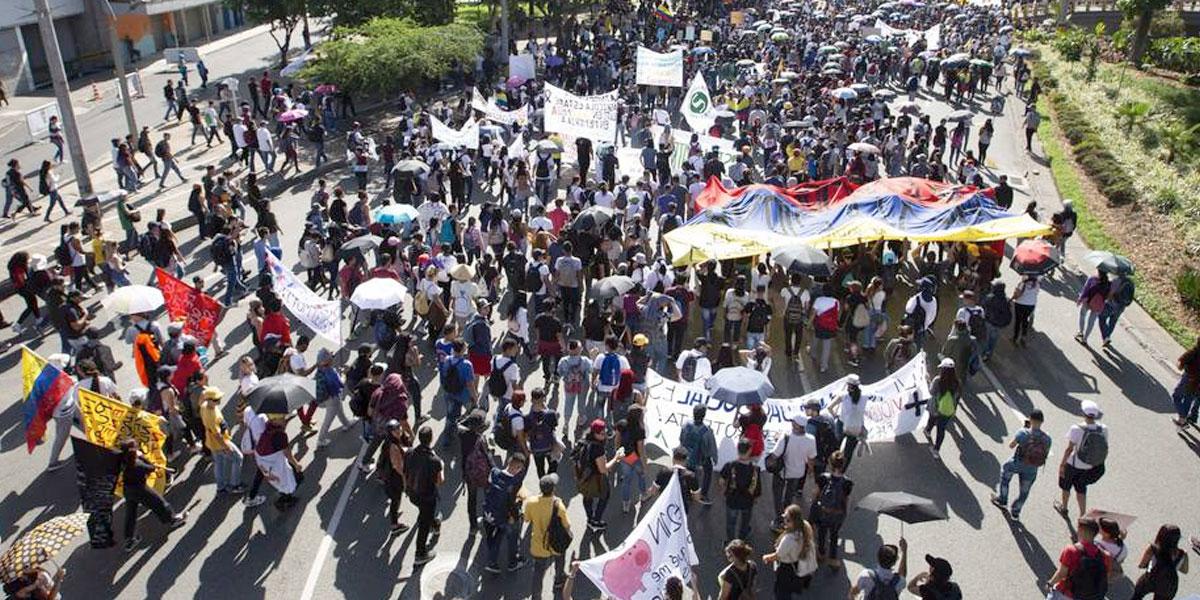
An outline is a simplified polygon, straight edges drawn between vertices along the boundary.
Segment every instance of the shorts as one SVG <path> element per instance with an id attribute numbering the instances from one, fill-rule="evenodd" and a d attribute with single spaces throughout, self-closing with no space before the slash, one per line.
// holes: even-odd
<path id="1" fill-rule="evenodd" d="M 561 356 L 562 352 L 561 344 L 557 340 L 553 341 L 537 341 L 537 351 L 539 355 L 546 356 Z"/>
<path id="2" fill-rule="evenodd" d="M 1105 468 L 1103 464 L 1097 466 L 1090 469 L 1078 469 L 1067 463 L 1058 481 L 1059 489 L 1063 491 L 1067 491 L 1073 488 L 1078 493 L 1086 493 L 1087 487 L 1097 482 L 1105 474 Z"/>
<path id="3" fill-rule="evenodd" d="M 473 369 L 475 376 L 488 376 L 491 372 L 491 362 L 492 356 L 488 354 L 469 352 L 468 357 Z"/>

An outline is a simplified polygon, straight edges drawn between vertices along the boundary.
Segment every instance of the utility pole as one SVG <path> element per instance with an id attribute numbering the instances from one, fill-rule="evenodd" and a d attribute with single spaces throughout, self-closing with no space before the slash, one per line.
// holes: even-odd
<path id="1" fill-rule="evenodd" d="M 86 198 L 93 196 L 94 192 L 82 144 L 81 133 L 78 127 L 70 97 L 70 91 L 52 16 L 47 0 L 34 0 L 34 6 L 38 17 L 40 34 L 42 39 L 60 113 L 65 131 L 77 187 L 81 197 Z"/>
<path id="2" fill-rule="evenodd" d="M 126 77 L 125 58 L 119 47 L 120 41 L 118 37 L 116 15 L 110 0 L 104 0 L 104 4 L 109 16 L 109 44 L 114 64 L 115 73 L 118 81 L 125 118 L 130 135 L 136 140 L 139 134 L 139 130 L 133 110 L 132 103 L 132 98 Z"/>
<path id="3" fill-rule="evenodd" d="M 501 0 L 501 25 L 500 40 L 501 48 L 498 62 L 502 65 L 507 65 L 509 54 L 509 42 L 510 38 L 509 21 L 509 0 Z"/>

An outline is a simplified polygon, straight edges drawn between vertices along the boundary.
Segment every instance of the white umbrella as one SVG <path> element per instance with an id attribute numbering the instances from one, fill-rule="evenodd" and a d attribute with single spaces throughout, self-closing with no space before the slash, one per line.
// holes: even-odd
<path id="1" fill-rule="evenodd" d="M 853 100 L 857 98 L 858 94 L 855 90 L 848 88 L 838 88 L 831 91 L 830 95 L 836 98 L 847 100 Z"/>
<path id="2" fill-rule="evenodd" d="M 860 142 L 856 142 L 847 146 L 848 149 L 856 152 L 863 153 L 876 154 L 880 153 L 880 149 L 878 147 L 871 144 Z"/>
<path id="3" fill-rule="evenodd" d="M 896 93 L 888 89 L 875 90 L 874 95 L 875 97 L 885 101 L 893 99 L 896 97 Z"/>
<path id="4" fill-rule="evenodd" d="M 382 277 L 370 279 L 356 287 L 351 297 L 351 302 L 362 309 L 385 309 L 401 303 L 407 298 L 408 293 L 403 284 L 394 279 Z"/>
<path id="5" fill-rule="evenodd" d="M 142 285 L 130 285 L 116 289 L 102 301 L 102 306 L 118 314 L 129 315 L 150 312 L 156 310 L 164 305 L 165 301 L 162 293 L 158 288 Z"/>
<path id="6" fill-rule="evenodd" d="M 962 121 L 971 121 L 974 115 L 971 111 L 963 109 L 950 113 L 946 118 L 946 120 L 955 122 Z"/>

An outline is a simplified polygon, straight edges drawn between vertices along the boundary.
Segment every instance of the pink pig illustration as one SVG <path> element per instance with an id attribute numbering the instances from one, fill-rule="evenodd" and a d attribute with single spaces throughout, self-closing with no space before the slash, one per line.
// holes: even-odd
<path id="1" fill-rule="evenodd" d="M 650 547 L 646 541 L 640 540 L 619 556 L 608 561 L 603 568 L 602 577 L 604 583 L 615 599 L 622 600 L 631 600 L 637 592 L 643 591 L 642 576 L 649 569 L 652 558 L 652 553 Z"/>

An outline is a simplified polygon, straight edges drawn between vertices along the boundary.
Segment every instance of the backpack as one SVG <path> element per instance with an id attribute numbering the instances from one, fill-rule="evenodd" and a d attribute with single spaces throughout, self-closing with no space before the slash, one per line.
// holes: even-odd
<path id="1" fill-rule="evenodd" d="M 913 310 L 904 316 L 903 324 L 910 326 L 915 333 L 926 330 L 926 312 L 919 299 L 914 304 Z"/>
<path id="2" fill-rule="evenodd" d="M 213 240 L 211 244 L 211 253 L 213 262 L 218 265 L 222 266 L 233 262 L 233 257 L 229 247 L 229 238 L 224 237 L 220 237 Z"/>
<path id="3" fill-rule="evenodd" d="M 1127 307 L 1133 303 L 1135 298 L 1135 286 L 1132 279 L 1126 278 L 1121 280 L 1121 284 L 1115 295 L 1114 300 L 1118 306 Z"/>
<path id="4" fill-rule="evenodd" d="M 145 232 L 138 238 L 138 252 L 142 257 L 153 264 L 157 264 L 158 248 L 158 244 L 154 237 L 149 232 Z"/>
<path id="5" fill-rule="evenodd" d="M 1046 435 L 1039 432 L 1031 431 L 1026 441 L 1018 446 L 1017 451 L 1017 455 L 1025 464 L 1037 467 L 1044 466 L 1049 453 L 1049 446 Z"/>
<path id="6" fill-rule="evenodd" d="M 72 264 L 71 250 L 69 246 L 69 241 L 65 238 L 54 250 L 54 256 L 59 265 L 63 267 L 71 266 Z"/>
<path id="7" fill-rule="evenodd" d="M 166 154 L 167 148 L 165 141 L 161 141 L 155 145 L 154 150 L 154 155 L 159 158 L 164 158 Z"/>
<path id="8" fill-rule="evenodd" d="M 47 195 L 51 192 L 48 184 L 47 177 L 43 177 L 39 177 L 39 193 L 43 195 Z"/>
<path id="9" fill-rule="evenodd" d="M 869 571 L 869 575 L 874 584 L 869 592 L 864 598 L 864 600 L 899 600 L 900 596 L 896 589 L 896 584 L 900 577 L 899 574 L 893 573 L 887 582 L 882 581 L 878 576 L 876 571 L 873 569 Z"/>
<path id="10" fill-rule="evenodd" d="M 586 460 L 589 441 L 586 439 L 578 439 L 572 448 L 569 455 L 572 463 L 573 474 L 577 483 L 582 482 L 591 476 L 592 467 Z"/>
<path id="11" fill-rule="evenodd" d="M 411 452 L 406 458 L 405 472 L 404 476 L 406 489 L 414 502 L 428 498 L 436 494 L 432 479 L 426 472 L 429 468 L 430 458 L 426 456 L 423 460 L 415 460 L 419 453 Z"/>
<path id="12" fill-rule="evenodd" d="M 430 300 L 427 294 L 423 291 L 418 291 L 414 297 L 414 310 L 419 315 L 424 315 L 428 314 L 430 307 Z"/>
<path id="13" fill-rule="evenodd" d="M 367 417 L 370 396 L 369 394 L 365 395 L 355 392 L 352 396 L 349 403 L 350 410 L 354 416 L 361 418 Z"/>
<path id="14" fill-rule="evenodd" d="M 946 417 L 952 417 L 956 414 L 957 402 L 953 393 L 949 391 L 942 391 L 938 397 L 936 403 L 936 411 L 939 416 Z"/>
<path id="15" fill-rule="evenodd" d="M 793 293 L 789 298 L 785 307 L 784 318 L 785 323 L 792 324 L 801 323 L 804 319 L 805 313 L 805 309 L 801 293 Z"/>
<path id="16" fill-rule="evenodd" d="M 848 495 L 845 488 L 846 481 L 844 477 L 829 477 L 819 492 L 815 502 L 816 506 L 821 509 L 821 516 L 831 517 L 846 514 Z"/>
<path id="17" fill-rule="evenodd" d="M 704 433 L 707 426 L 690 423 L 682 430 L 681 435 L 680 444 L 688 450 L 688 468 L 692 469 L 698 468 L 704 463 L 700 462 L 707 459 L 704 450 Z"/>
<path id="18" fill-rule="evenodd" d="M 537 293 L 542 287 L 542 280 L 540 270 L 541 263 L 535 262 L 531 262 L 527 268 L 525 273 L 524 284 L 525 291 L 532 293 Z"/>
<path id="19" fill-rule="evenodd" d="M 832 453 L 838 449 L 838 441 L 832 423 L 822 418 L 809 419 L 809 423 L 813 425 L 814 429 L 813 433 L 816 444 L 819 458 L 827 459 Z"/>
<path id="20" fill-rule="evenodd" d="M 487 386 L 489 394 L 498 398 L 502 398 L 508 391 L 508 383 L 504 377 L 504 372 L 516 362 L 510 359 L 503 367 L 496 366 L 489 375 L 487 382 Z"/>
<path id="21" fill-rule="evenodd" d="M 765 470 L 769 473 L 779 475 L 784 470 L 785 464 L 785 459 L 791 435 L 785 435 L 784 440 L 784 445 L 781 451 L 778 455 L 774 454 L 766 454 L 764 461 Z"/>
<path id="22" fill-rule="evenodd" d="M 1080 552 L 1080 559 L 1076 568 L 1068 575 L 1073 596 L 1077 600 L 1103 600 L 1107 592 L 1107 581 L 1108 575 L 1103 552 L 1098 548 L 1094 548 L 1094 554 L 1089 555 L 1081 544 L 1075 544 L 1076 549 Z"/>
<path id="23" fill-rule="evenodd" d="M 599 379 L 600 383 L 607 386 L 617 386 L 620 382 L 620 375 L 621 369 L 620 356 L 614 352 L 610 352 L 605 354 L 600 366 Z"/>
<path id="24" fill-rule="evenodd" d="M 770 319 L 770 306 L 763 302 L 754 302 L 751 306 L 749 313 L 747 325 L 747 330 L 764 331 Z"/>
<path id="25" fill-rule="evenodd" d="M 1085 429 L 1079 445 L 1075 452 L 1075 458 L 1080 461 L 1089 465 L 1096 466 L 1102 465 L 1106 461 L 1108 450 L 1108 443 L 1107 438 L 1100 427 L 1090 427 Z"/>
<path id="26" fill-rule="evenodd" d="M 685 356 L 680 372 L 680 378 L 687 382 L 692 382 L 695 378 L 698 361 L 698 356 L 693 352 Z"/>
<path id="27" fill-rule="evenodd" d="M 851 325 L 856 328 L 861 329 L 867 327 L 870 323 L 870 314 L 865 304 L 860 303 L 855 306 L 851 321 Z"/>
<path id="28" fill-rule="evenodd" d="M 514 451 L 517 447 L 516 440 L 512 432 L 512 414 L 506 408 L 497 417 L 493 430 L 493 437 L 498 447 L 507 451 Z"/>
<path id="29" fill-rule="evenodd" d="M 446 370 L 442 378 L 442 384 L 443 388 L 447 393 L 454 394 L 458 394 L 462 392 L 464 388 L 464 384 L 459 367 L 464 360 L 460 358 L 456 359 L 447 360 Z"/>
<path id="30" fill-rule="evenodd" d="M 759 469 L 756 465 L 735 462 L 730 465 L 730 476 L 731 484 L 727 490 L 726 497 L 731 498 L 740 493 L 756 498 L 761 494 L 761 487 L 759 477 Z M 739 476 L 739 472 L 744 473 L 749 469 L 749 476 Z"/>
<path id="31" fill-rule="evenodd" d="M 573 538 L 571 532 L 567 529 L 559 512 L 558 505 L 553 505 L 545 537 L 545 545 L 551 549 L 555 554 L 562 555 L 569 549 Z"/>
<path id="32" fill-rule="evenodd" d="M 997 328 L 1005 328 L 1012 322 L 1012 314 L 1011 305 L 1008 299 L 1001 295 L 992 295 L 984 309 L 987 321 Z"/>
<path id="33" fill-rule="evenodd" d="M 835 306 L 815 316 L 813 320 L 814 328 L 823 332 L 837 332 L 839 318 L 837 304 Z"/>
<path id="34" fill-rule="evenodd" d="M 481 436 L 477 441 L 475 446 L 467 456 L 464 470 L 466 483 L 472 487 L 481 488 L 488 486 L 491 470 L 493 466 L 484 440 Z"/>
<path id="35" fill-rule="evenodd" d="M 967 325 L 969 333 L 978 340 L 984 339 L 987 335 L 986 326 L 986 322 L 984 316 L 984 310 L 977 306 L 967 307 L 968 317 Z"/>

